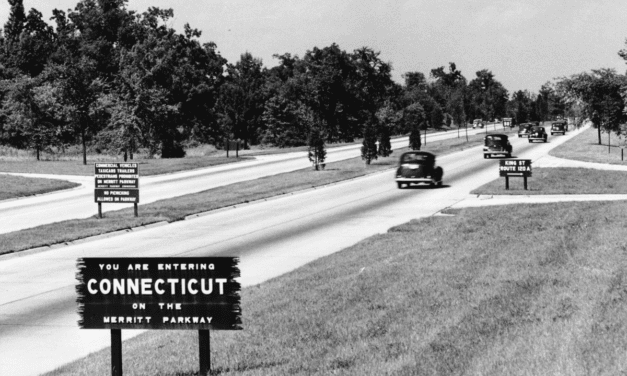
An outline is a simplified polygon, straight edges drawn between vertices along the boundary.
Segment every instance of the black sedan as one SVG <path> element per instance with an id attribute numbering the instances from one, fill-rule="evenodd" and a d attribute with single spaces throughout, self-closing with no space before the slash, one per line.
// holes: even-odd
<path id="1" fill-rule="evenodd" d="M 405 185 L 409 186 L 413 184 L 426 183 L 432 186 L 442 186 L 443 169 L 435 164 L 435 155 L 431 153 L 423 151 L 410 151 L 402 154 L 399 161 L 399 165 L 396 172 L 396 181 L 399 189 L 403 188 Z"/>

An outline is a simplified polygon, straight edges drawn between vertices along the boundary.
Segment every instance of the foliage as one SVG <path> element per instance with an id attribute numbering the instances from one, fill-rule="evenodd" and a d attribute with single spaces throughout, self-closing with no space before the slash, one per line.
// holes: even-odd
<path id="1" fill-rule="evenodd" d="M 594 70 L 590 73 L 585 72 L 573 75 L 568 78 L 562 78 L 558 83 L 559 89 L 569 101 L 577 103 L 581 106 L 584 116 L 587 117 L 598 131 L 598 143 L 601 144 L 601 131 L 612 132 L 618 134 L 622 133 L 620 125 L 625 121 L 623 93 L 627 80 L 624 75 L 618 75 L 614 69 L 601 69 L 599 70 Z"/>
<path id="2" fill-rule="evenodd" d="M 363 140 L 361 150 L 361 159 L 366 161 L 366 165 L 370 165 L 371 161 L 377 159 L 378 155 L 376 141 L 377 143 L 376 128 L 376 121 L 374 118 L 370 118 L 366 123 L 363 130 Z"/>
<path id="3" fill-rule="evenodd" d="M 420 150 L 421 144 L 420 130 L 424 125 L 426 121 L 426 117 L 424 109 L 417 103 L 415 103 L 405 108 L 404 113 L 404 121 L 408 124 L 411 131 L 409 138 L 409 147 L 413 150 Z"/>
<path id="4" fill-rule="evenodd" d="M 324 162 L 326 158 L 326 153 L 324 139 L 321 132 L 319 128 L 314 127 L 309 131 L 308 144 L 308 158 L 313 164 L 315 170 L 318 171 L 321 166 L 322 169 L 326 168 Z"/>

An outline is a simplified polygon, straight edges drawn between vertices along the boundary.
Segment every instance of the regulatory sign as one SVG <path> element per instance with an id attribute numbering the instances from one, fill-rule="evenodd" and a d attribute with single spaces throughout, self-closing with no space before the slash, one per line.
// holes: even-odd
<path id="1" fill-rule="evenodd" d="M 525 159 L 501 159 L 499 166 L 499 176 L 504 177 L 509 176 L 513 176 L 532 177 L 531 160 Z"/>
<path id="2" fill-rule="evenodd" d="M 100 203 L 106 202 L 109 203 L 139 203 L 139 174 L 138 163 L 95 163 L 95 202 Z"/>
<path id="3" fill-rule="evenodd" d="M 77 260 L 78 273 L 76 278 L 79 282 L 76 288 L 78 296 L 79 327 L 87 329 L 216 329 L 228 330 L 241 329 L 240 284 L 234 279 L 240 276 L 238 265 L 239 259 L 232 257 L 217 257 L 187 258 L 81 258 Z"/>

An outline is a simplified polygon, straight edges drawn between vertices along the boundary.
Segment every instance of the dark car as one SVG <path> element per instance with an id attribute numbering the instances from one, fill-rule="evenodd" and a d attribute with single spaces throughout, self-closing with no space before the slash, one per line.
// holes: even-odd
<path id="1" fill-rule="evenodd" d="M 546 143 L 547 141 L 547 137 L 548 137 L 544 127 L 536 126 L 535 126 L 531 128 L 529 136 L 529 141 L 530 143 L 534 141 L 542 141 Z"/>
<path id="2" fill-rule="evenodd" d="M 484 137 L 484 146 L 483 150 L 484 158 L 491 158 L 492 155 L 503 155 L 508 158 L 511 158 L 512 146 L 509 141 L 507 135 L 501 134 L 490 134 Z"/>
<path id="3" fill-rule="evenodd" d="M 518 137 L 529 137 L 531 127 L 534 126 L 530 123 L 523 123 L 519 125 Z"/>
<path id="4" fill-rule="evenodd" d="M 443 169 L 435 164 L 435 155 L 431 153 L 423 151 L 410 151 L 402 154 L 399 161 L 399 166 L 396 172 L 396 180 L 399 190 L 405 185 L 409 186 L 412 184 L 425 183 L 442 186 Z"/>
<path id="5" fill-rule="evenodd" d="M 568 125 L 567 122 L 563 121 L 560 121 L 552 123 L 551 130 L 551 135 L 553 135 L 556 133 L 560 133 L 564 135 L 568 129 Z"/>

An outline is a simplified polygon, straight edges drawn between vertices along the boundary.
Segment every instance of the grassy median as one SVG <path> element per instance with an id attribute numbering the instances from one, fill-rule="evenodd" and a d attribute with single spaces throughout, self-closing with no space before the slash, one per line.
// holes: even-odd
<path id="1" fill-rule="evenodd" d="M 3 174 L 0 174 L 0 200 L 4 200 L 13 198 L 22 197 L 46 193 L 59 190 L 68 189 L 79 186 L 80 184 L 54 179 L 32 178 L 28 178 Z"/>
<path id="2" fill-rule="evenodd" d="M 601 142 L 599 146 L 598 139 L 597 129 L 591 128 L 576 136 L 549 152 L 550 155 L 562 158 L 578 160 L 588 162 L 627 165 L 627 152 L 620 151 L 625 145 L 626 140 L 624 136 L 619 137 L 614 134 L 610 134 L 609 140 L 607 133 L 602 133 Z"/>
<path id="3" fill-rule="evenodd" d="M 131 209 L 124 209 L 105 213 L 103 220 L 95 217 L 59 222 L 5 234 L 0 234 L 0 255 L 38 247 L 60 244 L 88 237 L 136 227 L 164 221 L 171 222 L 183 219 L 187 216 L 220 208 L 267 198 L 336 182 L 394 168 L 400 155 L 405 149 L 395 150 L 391 156 L 373 161 L 368 167 L 359 157 L 343 161 L 327 164 L 325 170 L 315 171 L 311 168 L 239 183 L 202 192 L 173 198 L 139 206 L 139 217 L 135 218 Z M 469 136 L 469 143 L 463 138 L 458 138 L 428 143 L 424 149 L 440 155 L 483 144 L 483 135 Z M 92 203 L 96 212 L 96 205 Z"/>
<path id="4" fill-rule="evenodd" d="M 528 189 L 524 190 L 524 179 L 520 177 L 509 177 L 510 190 L 505 190 L 505 177 L 494 180 L 472 191 L 471 194 L 494 195 L 536 195 L 559 194 L 627 194 L 627 172 L 589 169 L 585 168 L 534 168 L 532 176 L 528 178 Z"/>
<path id="5" fill-rule="evenodd" d="M 242 290 L 243 331 L 211 332 L 212 375 L 558 375 L 621 374 L 627 372 L 627 325 L 624 320 L 627 309 L 627 240 L 622 233 L 627 224 L 627 203 L 579 203 L 476 208 L 457 210 L 455 216 L 425 218 L 402 225 L 258 286 Z M 189 376 L 198 374 L 197 334 L 193 331 L 150 331 L 124 343 L 124 375 Z M 110 375 L 108 348 L 47 375 Z"/>

